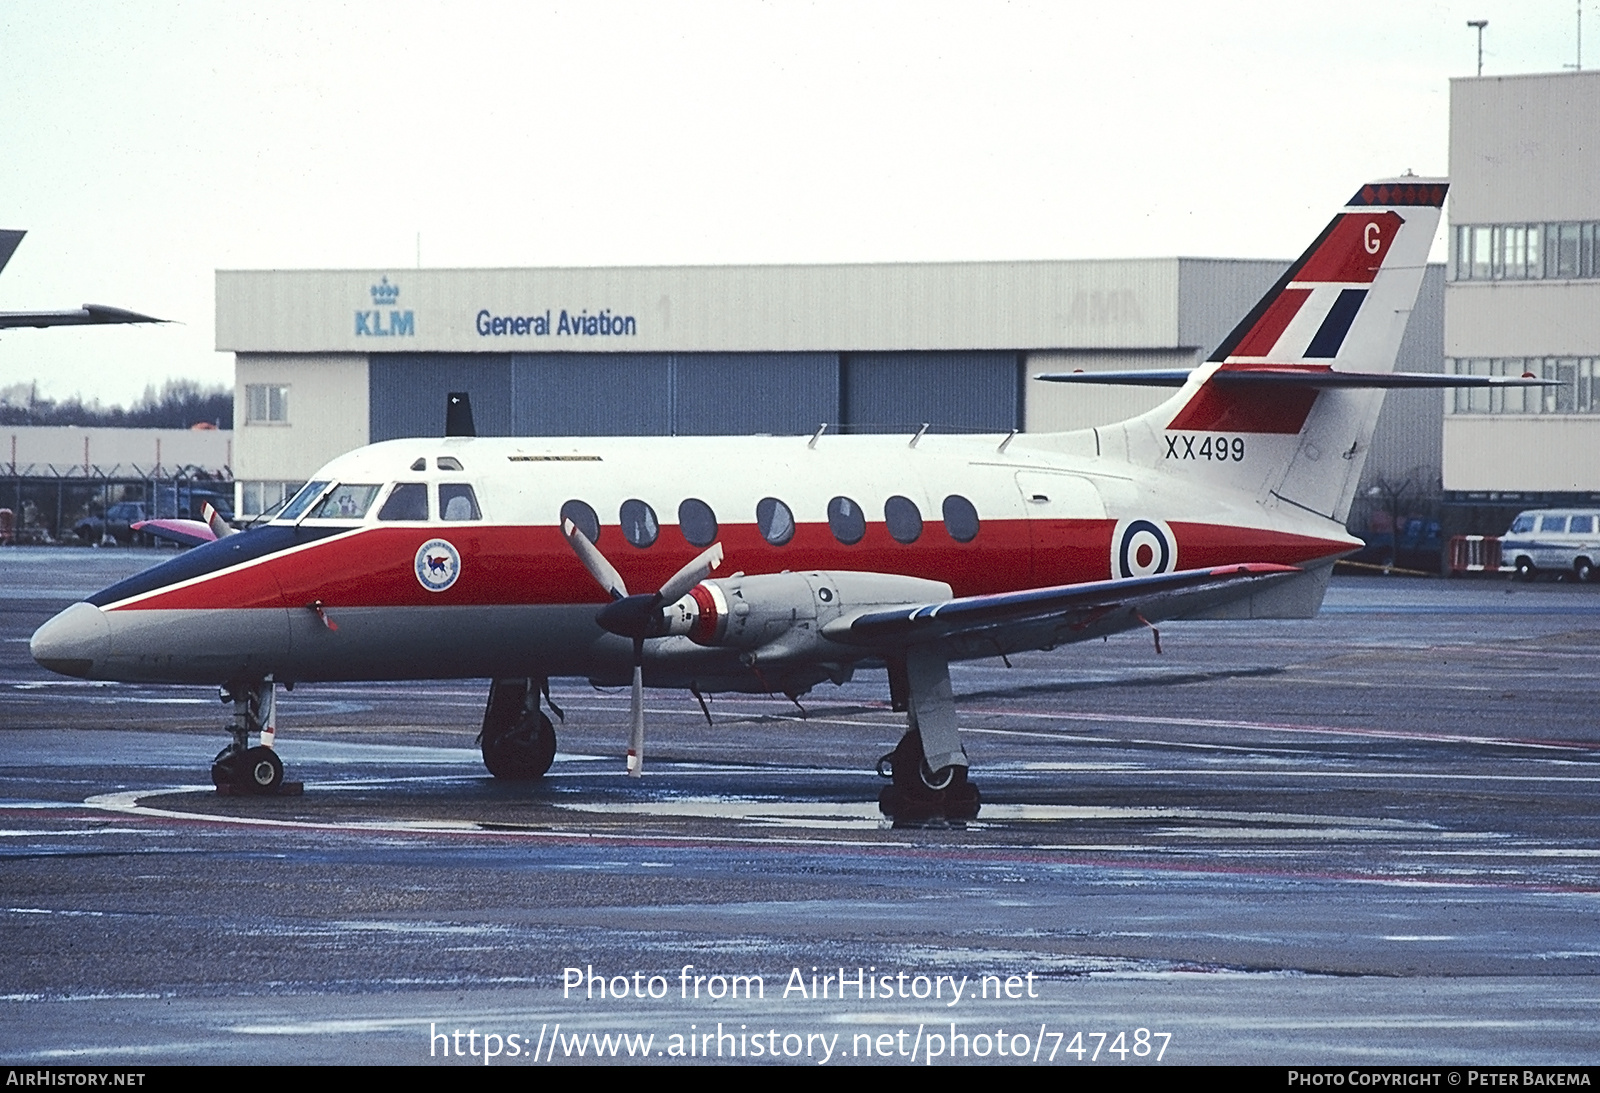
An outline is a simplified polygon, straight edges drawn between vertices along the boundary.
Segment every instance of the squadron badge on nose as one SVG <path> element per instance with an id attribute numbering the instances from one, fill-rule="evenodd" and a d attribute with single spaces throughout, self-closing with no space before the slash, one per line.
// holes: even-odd
<path id="1" fill-rule="evenodd" d="M 461 570 L 461 559 L 458 551 L 451 543 L 442 539 L 432 539 L 422 545 L 416 553 L 414 564 L 416 577 L 423 588 L 431 592 L 444 592 L 456 582 Z"/>

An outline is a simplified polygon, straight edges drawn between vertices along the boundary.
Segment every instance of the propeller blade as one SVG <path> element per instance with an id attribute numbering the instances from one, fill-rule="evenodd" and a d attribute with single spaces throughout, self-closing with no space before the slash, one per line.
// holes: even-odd
<path id="1" fill-rule="evenodd" d="M 586 569 L 602 588 L 615 600 L 624 599 L 628 594 L 626 586 L 618 572 L 571 520 L 564 520 L 563 532 L 572 549 Z"/>
<path id="2" fill-rule="evenodd" d="M 677 572 L 663 585 L 657 594 L 661 605 L 667 605 L 674 603 L 719 566 L 723 558 L 723 551 L 721 543 L 717 541 Z"/>
<path id="3" fill-rule="evenodd" d="M 642 775 L 644 752 L 644 721 L 642 673 L 643 639 L 635 639 L 635 662 L 632 682 L 630 735 L 627 756 L 627 772 L 629 777 L 638 777 Z"/>
<path id="4" fill-rule="evenodd" d="M 228 522 L 213 506 L 209 501 L 203 505 L 202 518 L 216 537 L 220 539 L 235 534 L 236 530 Z"/>

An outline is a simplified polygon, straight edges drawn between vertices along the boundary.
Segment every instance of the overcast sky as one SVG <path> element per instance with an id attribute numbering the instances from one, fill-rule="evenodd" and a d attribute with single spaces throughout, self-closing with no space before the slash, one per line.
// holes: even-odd
<path id="1" fill-rule="evenodd" d="M 177 320 L 183 325 L 0 333 L 0 387 L 37 379 L 42 394 L 126 403 L 171 376 L 232 384 L 232 356 L 214 352 L 214 271 L 219 268 L 413 268 L 443 267 L 1053 259 L 1179 255 L 1293 258 L 1362 181 L 1404 172 L 1446 173 L 1449 79 L 1474 73 L 1475 39 L 1465 20 L 1486 17 L 1485 75 L 1555 71 L 1575 61 L 1576 0 L 1363 0 L 1173 3 L 669 3 L 542 5 L 261 3 L 0 3 L 0 225 L 30 232 L 0 278 L 0 310 L 107 303 Z M 1600 63 L 1600 21 L 1587 12 L 1592 55 Z"/>

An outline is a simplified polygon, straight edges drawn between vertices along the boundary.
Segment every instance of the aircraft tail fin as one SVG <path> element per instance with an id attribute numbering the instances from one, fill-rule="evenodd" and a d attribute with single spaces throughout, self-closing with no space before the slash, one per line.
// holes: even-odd
<path id="1" fill-rule="evenodd" d="M 450 437 L 476 437 L 476 433 L 469 396 L 468 392 L 451 392 L 447 394 L 445 436 Z"/>
<path id="2" fill-rule="evenodd" d="M 1422 378 L 1393 372 L 1404 330 L 1416 301 L 1448 185 L 1444 179 L 1401 178 L 1364 185 L 1207 360 L 1191 373 L 1157 373 L 1150 380 L 1183 387 L 1173 398 L 1137 418 L 1096 430 L 1098 448 L 1141 464 L 1184 475 L 1186 481 L 1249 491 L 1266 507 L 1291 506 L 1342 523 L 1347 517 L 1387 386 L 1422 386 Z"/>

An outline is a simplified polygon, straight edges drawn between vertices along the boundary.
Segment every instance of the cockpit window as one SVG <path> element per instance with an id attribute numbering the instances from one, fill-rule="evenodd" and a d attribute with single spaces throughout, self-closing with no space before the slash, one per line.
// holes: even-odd
<path id="1" fill-rule="evenodd" d="M 328 486 L 329 482 L 325 480 L 309 482 L 300 490 L 283 510 L 278 518 L 286 520 L 298 519 L 317 499 Z"/>
<path id="2" fill-rule="evenodd" d="M 439 497 L 441 518 L 445 521 L 457 522 L 480 520 L 481 515 L 473 489 L 470 485 L 462 483 L 441 483 L 439 487 Z"/>
<path id="3" fill-rule="evenodd" d="M 377 515 L 380 521 L 426 521 L 428 517 L 428 493 L 426 483 L 397 483 Z"/>
<path id="4" fill-rule="evenodd" d="M 364 517 L 380 489 L 380 485 L 342 483 L 333 489 L 312 514 L 312 519 L 337 519 L 352 520 Z"/>
<path id="5" fill-rule="evenodd" d="M 459 460 L 454 457 L 448 456 L 436 457 L 436 465 L 439 470 L 444 471 L 462 471 L 463 467 Z"/>

